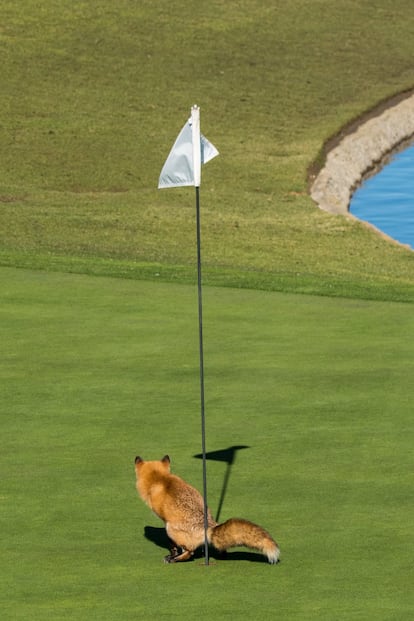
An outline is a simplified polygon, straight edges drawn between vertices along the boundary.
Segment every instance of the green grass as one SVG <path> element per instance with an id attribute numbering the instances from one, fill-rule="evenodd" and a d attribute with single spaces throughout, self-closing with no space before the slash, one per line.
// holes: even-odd
<path id="1" fill-rule="evenodd" d="M 307 194 L 307 169 L 317 157 L 324 141 L 343 125 L 386 97 L 413 86 L 414 41 L 410 31 L 414 10 L 411 0 L 381 0 L 373 7 L 350 0 L 292 0 L 286 3 L 264 3 L 257 0 L 201 3 L 175 0 L 167 3 L 141 2 L 76 2 L 64 7 L 59 0 L 2 2 L 1 46 L 2 106 L 0 110 L 1 206 L 0 239 L 0 264 L 27 266 L 32 261 L 43 269 L 70 262 L 89 273 L 106 260 L 114 262 L 106 274 L 133 272 L 127 264 L 163 264 L 170 280 L 178 281 L 194 262 L 194 198 L 191 189 L 160 191 L 156 189 L 160 169 L 194 102 L 201 106 L 203 131 L 222 154 L 203 169 L 202 192 L 203 260 L 214 284 L 222 284 L 222 273 L 233 273 L 230 284 L 240 286 L 257 286 L 275 290 L 304 291 L 301 275 L 306 281 L 306 291 L 364 297 L 413 300 L 413 252 L 385 241 L 361 224 L 317 210 Z"/>
<path id="2" fill-rule="evenodd" d="M 361 224 L 317 210 L 307 194 L 307 170 L 320 155 L 323 143 L 344 125 L 382 99 L 413 86 L 412 1 L 380 0 L 374 6 L 349 0 L 293 0 L 283 3 L 241 2 L 114 2 L 3 1 L 0 33 L 2 104 L 0 111 L 0 267 L 2 298 L 0 309 L 1 488 L 0 599 L 2 618 L 15 620 L 212 618 L 406 621 L 412 612 L 412 484 L 413 253 L 381 238 Z M 193 197 L 191 190 L 156 191 L 159 171 L 194 102 L 201 106 L 203 132 L 220 149 L 220 156 L 204 168 L 201 192 L 204 290 L 207 440 L 208 451 L 246 444 L 232 468 L 220 517 L 240 516 L 259 522 L 278 539 L 283 561 L 275 568 L 240 550 L 206 568 L 201 559 L 179 566 L 164 566 L 159 523 L 135 493 L 133 463 L 136 453 L 151 459 L 170 453 L 175 471 L 201 489 L 200 437 Z M 209 503 L 216 513 L 225 475 L 225 463 L 208 463 Z"/>
<path id="3" fill-rule="evenodd" d="M 207 449 L 211 451 L 242 444 L 249 447 L 236 455 L 220 517 L 242 516 L 259 522 L 277 538 L 282 550 L 282 564 L 272 567 L 240 551 L 206 568 L 201 559 L 179 566 L 163 566 L 164 549 L 144 536 L 144 527 L 163 527 L 135 493 L 133 461 L 136 454 L 152 459 L 170 453 L 175 471 L 201 489 L 201 462 L 193 458 L 200 450 L 196 294 L 195 287 L 2 268 L 0 394 L 2 409 L 1 563 L 0 574 L 2 619 L 121 619 L 207 618 L 282 619 L 406 620 L 412 609 L 412 434 L 413 314 L 410 305 L 207 287 L 204 292 Z M 225 463 L 208 461 L 209 504 L 216 513 L 225 473 Z"/>

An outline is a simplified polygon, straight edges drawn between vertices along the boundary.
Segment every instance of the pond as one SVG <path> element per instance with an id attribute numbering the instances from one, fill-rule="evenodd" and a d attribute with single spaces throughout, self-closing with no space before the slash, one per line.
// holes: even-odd
<path id="1" fill-rule="evenodd" d="M 349 211 L 359 219 L 370 223 L 394 239 L 414 249 L 414 145 L 392 157 L 391 161 L 377 174 L 367 179 L 356 191 L 351 199 Z"/>

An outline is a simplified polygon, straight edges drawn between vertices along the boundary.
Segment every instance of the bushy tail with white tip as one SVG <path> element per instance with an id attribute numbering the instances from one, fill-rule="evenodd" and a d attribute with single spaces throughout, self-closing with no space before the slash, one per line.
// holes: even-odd
<path id="1" fill-rule="evenodd" d="M 261 527 L 245 519 L 231 518 L 225 522 L 209 529 L 209 542 L 219 551 L 224 551 L 231 547 L 242 546 L 257 550 L 266 556 L 270 564 L 276 564 L 279 560 L 280 550 L 277 544 L 267 531 Z"/>

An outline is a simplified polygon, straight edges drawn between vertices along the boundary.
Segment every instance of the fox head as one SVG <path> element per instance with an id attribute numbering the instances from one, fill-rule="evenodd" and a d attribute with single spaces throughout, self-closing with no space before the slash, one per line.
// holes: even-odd
<path id="1" fill-rule="evenodd" d="M 165 455 L 161 460 L 151 461 L 146 461 L 138 456 L 135 459 L 136 487 L 139 494 L 144 502 L 158 515 L 163 519 L 161 514 L 153 507 L 153 493 L 162 487 L 162 482 L 170 476 L 170 459 L 168 455 Z"/>
<path id="2" fill-rule="evenodd" d="M 168 455 L 165 455 L 161 460 L 149 461 L 143 460 L 139 455 L 135 459 L 135 468 L 137 479 L 147 476 L 154 473 L 160 473 L 164 474 L 170 472 L 170 459 Z"/>

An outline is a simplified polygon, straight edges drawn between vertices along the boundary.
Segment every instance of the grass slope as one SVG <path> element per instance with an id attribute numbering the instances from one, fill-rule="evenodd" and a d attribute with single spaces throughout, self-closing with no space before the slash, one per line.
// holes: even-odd
<path id="1" fill-rule="evenodd" d="M 411 32 L 414 4 L 409 0 L 379 0 L 374 6 L 349 0 L 292 0 L 286 3 L 264 3 L 258 0 L 201 3 L 178 0 L 163 3 L 102 0 L 98 3 L 80 1 L 64 6 L 57 0 L 14 2 L 3 0 L 0 37 L 2 97 L 0 112 L 1 205 L 0 264 L 92 272 L 139 277 L 163 265 L 166 280 L 187 280 L 194 260 L 194 200 L 190 190 L 156 191 L 159 170 L 194 101 L 202 106 L 202 130 L 222 153 L 202 171 L 203 257 L 213 283 L 274 289 L 413 301 L 413 252 L 385 241 L 361 224 L 316 210 L 306 191 L 306 170 L 330 135 L 379 100 L 412 86 L 414 41 Z"/>
<path id="2" fill-rule="evenodd" d="M 206 569 L 200 559 L 180 566 L 162 565 L 161 524 L 135 495 L 133 461 L 137 452 L 150 459 L 170 452 L 174 470 L 201 489 L 201 462 L 193 458 L 200 450 L 196 293 L 194 287 L 2 268 L 0 391 L 2 448 L 0 458 L 2 481 L 0 496 L 1 539 L 0 592 L 2 619 L 103 619 L 225 618 L 304 620 L 406 620 L 412 610 L 412 470 L 413 339 L 414 320 L 411 305 L 214 288 L 205 289 L 205 334 L 207 449 L 211 451 L 241 445 L 229 477 L 221 517 L 240 516 L 257 521 L 272 532 L 281 545 L 283 562 L 272 568 L 252 554 L 237 551 Z M 225 463 L 210 461 L 208 467 L 210 506 L 216 513 L 225 475 Z"/>

